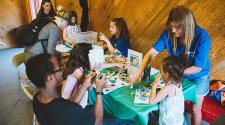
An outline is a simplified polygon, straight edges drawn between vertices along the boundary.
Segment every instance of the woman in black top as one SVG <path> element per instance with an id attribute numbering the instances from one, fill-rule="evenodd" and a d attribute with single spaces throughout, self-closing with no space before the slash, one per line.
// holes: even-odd
<path id="1" fill-rule="evenodd" d="M 42 17 L 51 17 L 49 18 L 56 16 L 56 14 L 52 5 L 51 1 L 49 0 L 42 0 L 41 7 L 37 14 L 37 18 Z"/>

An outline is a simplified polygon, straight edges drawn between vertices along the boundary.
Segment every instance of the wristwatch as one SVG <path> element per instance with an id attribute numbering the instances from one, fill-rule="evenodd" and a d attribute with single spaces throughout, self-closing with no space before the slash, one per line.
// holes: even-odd
<path id="1" fill-rule="evenodd" d="M 96 95 L 104 95 L 104 93 L 102 92 L 96 92 Z"/>

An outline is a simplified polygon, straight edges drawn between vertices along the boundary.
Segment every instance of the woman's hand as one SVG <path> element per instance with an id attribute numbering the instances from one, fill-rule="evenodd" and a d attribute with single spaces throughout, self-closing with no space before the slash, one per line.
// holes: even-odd
<path id="1" fill-rule="evenodd" d="M 101 40 L 107 43 L 110 42 L 108 38 L 103 34 L 100 32 L 101 36 L 99 36 L 100 40 Z"/>
<path id="2" fill-rule="evenodd" d="M 129 83 L 133 83 L 137 81 L 140 77 L 141 72 L 140 74 L 137 70 L 137 72 L 133 74 L 128 76 L 128 81 Z"/>

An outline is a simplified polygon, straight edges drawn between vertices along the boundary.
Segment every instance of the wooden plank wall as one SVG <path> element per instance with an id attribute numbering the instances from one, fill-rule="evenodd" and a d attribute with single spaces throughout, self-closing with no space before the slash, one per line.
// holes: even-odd
<path id="1" fill-rule="evenodd" d="M 78 23 L 80 24 L 81 17 L 82 13 L 82 10 L 79 3 L 79 0 L 53 0 L 54 3 L 55 1 L 56 9 L 60 7 L 62 7 L 62 9 L 70 11 L 72 10 L 76 11 L 78 18 Z"/>
<path id="2" fill-rule="evenodd" d="M 178 5 L 183 5 L 191 9 L 193 12 L 198 24 L 209 32 L 212 41 L 210 57 L 211 63 L 211 79 L 221 79 L 225 80 L 225 31 L 225 0 L 159 0 L 110 0 L 89 0 L 90 19 L 91 23 L 91 29 L 95 31 L 105 33 L 110 38 L 109 25 L 111 18 L 116 17 L 124 17 L 128 25 L 131 37 L 132 47 L 135 50 L 145 53 L 155 42 L 158 38 L 161 33 L 166 27 L 166 21 L 168 17 L 169 11 L 174 7 Z M 167 56 L 167 54 L 163 53 L 155 60 L 152 63 L 153 66 L 158 67 L 163 57 Z"/>
<path id="3" fill-rule="evenodd" d="M 12 30 L 13 29 L 25 23 L 26 22 L 26 18 L 25 5 L 24 0 L 0 0 L 0 49 L 3 48 L 15 47 L 18 44 L 16 44 L 14 39 L 13 38 L 10 34 Z"/>

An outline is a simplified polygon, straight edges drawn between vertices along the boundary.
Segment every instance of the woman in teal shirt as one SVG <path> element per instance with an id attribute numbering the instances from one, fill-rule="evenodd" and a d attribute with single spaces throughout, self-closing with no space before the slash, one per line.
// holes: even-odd
<path id="1" fill-rule="evenodd" d="M 211 42 L 208 33 L 203 29 L 197 25 L 194 18 L 192 13 L 189 9 L 182 6 L 179 6 L 173 9 L 172 9 L 169 15 L 167 22 L 167 28 L 161 35 L 157 42 L 153 46 L 146 54 L 140 67 L 136 73 L 132 75 L 128 78 L 130 82 L 134 82 L 138 79 L 148 63 L 153 59 L 161 52 L 162 52 L 166 49 L 170 57 L 171 56 L 181 56 L 182 54 L 186 54 L 188 58 L 188 66 L 184 72 L 184 76 L 191 81 L 195 83 L 197 91 L 198 103 L 196 104 L 191 104 L 192 108 L 192 115 L 191 119 L 192 125 L 200 125 L 202 117 L 201 110 L 202 104 L 204 97 L 208 93 L 209 89 L 209 84 L 210 62 L 209 58 L 210 46 Z"/>

